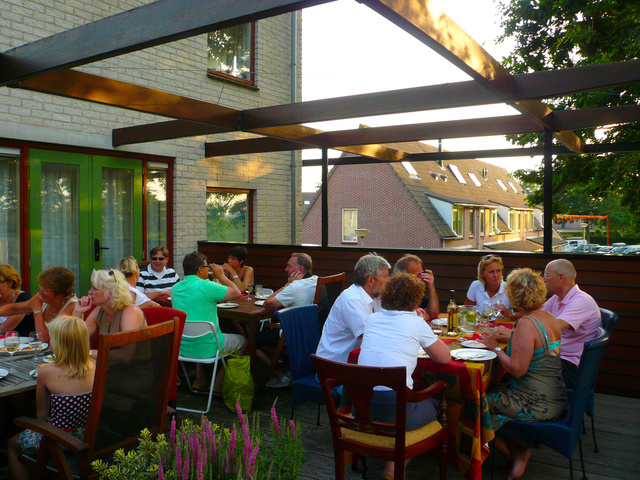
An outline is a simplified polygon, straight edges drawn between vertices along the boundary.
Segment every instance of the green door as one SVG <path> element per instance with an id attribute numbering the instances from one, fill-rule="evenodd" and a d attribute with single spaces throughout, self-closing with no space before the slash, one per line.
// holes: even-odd
<path id="1" fill-rule="evenodd" d="M 34 149 L 29 151 L 30 165 L 30 184 L 29 213 L 31 292 L 38 291 L 37 276 L 42 270 L 58 265 L 67 266 L 76 276 L 76 295 L 85 295 L 90 287 L 90 277 L 93 269 L 113 268 L 123 256 L 133 255 L 138 258 L 142 258 L 142 164 L 140 160 Z"/>

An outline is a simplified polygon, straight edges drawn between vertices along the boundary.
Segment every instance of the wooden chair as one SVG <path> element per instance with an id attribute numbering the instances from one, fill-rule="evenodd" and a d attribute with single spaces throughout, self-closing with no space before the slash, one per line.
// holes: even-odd
<path id="1" fill-rule="evenodd" d="M 97 459 L 109 459 L 116 450 L 133 448 L 138 443 L 141 429 L 148 428 L 154 436 L 164 431 L 170 384 L 175 372 L 179 341 L 177 334 L 179 329 L 179 319 L 173 320 L 142 329 L 100 336 L 98 357 L 90 407 L 83 441 L 45 422 L 25 417 L 14 419 L 17 426 L 31 429 L 44 434 L 36 459 L 23 455 L 23 460 L 35 463 L 34 478 L 44 478 L 46 471 L 57 473 L 58 478 L 88 478 L 92 473 L 91 462 Z"/>
<path id="2" fill-rule="evenodd" d="M 335 275 L 324 277 L 319 277 L 317 281 L 315 294 L 313 303 L 319 306 L 319 315 L 318 313 L 320 331 L 321 331 L 332 307 L 338 297 L 343 290 L 346 276 L 344 272 Z"/>
<path id="3" fill-rule="evenodd" d="M 406 367 L 372 367 L 337 362 L 312 355 L 313 360 L 323 393 L 331 425 L 334 449 L 336 480 L 343 480 L 345 476 L 344 455 L 345 451 L 395 462 L 394 480 L 403 480 L 405 472 L 405 459 L 412 458 L 437 446 L 440 448 L 440 480 L 446 479 L 447 458 L 446 447 L 449 434 L 446 422 L 446 404 L 444 394 L 448 385 L 443 381 L 438 381 L 425 390 L 414 392 L 406 387 Z M 438 394 L 441 398 L 440 402 L 441 415 L 439 419 L 417 430 L 406 432 L 406 403 L 422 401 Z M 386 386 L 396 392 L 396 423 L 392 424 L 373 421 L 370 414 L 370 404 L 375 386 Z M 343 395 L 347 395 L 355 410 L 355 414 L 339 412 L 333 400 L 332 389 L 343 384 Z"/>

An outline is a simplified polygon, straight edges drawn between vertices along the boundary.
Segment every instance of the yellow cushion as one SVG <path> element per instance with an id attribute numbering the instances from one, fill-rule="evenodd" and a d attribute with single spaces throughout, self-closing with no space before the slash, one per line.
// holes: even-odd
<path id="1" fill-rule="evenodd" d="M 395 448 L 395 437 L 386 437 L 342 428 L 342 438 L 352 441 L 355 441 L 366 445 L 391 449 Z M 440 423 L 436 420 L 419 429 L 406 432 L 405 437 L 405 445 L 408 446 L 419 442 L 433 435 L 443 428 Z"/>

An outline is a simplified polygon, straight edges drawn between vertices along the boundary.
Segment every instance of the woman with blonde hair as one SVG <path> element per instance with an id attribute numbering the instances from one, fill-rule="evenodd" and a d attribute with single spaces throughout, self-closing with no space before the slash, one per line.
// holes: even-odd
<path id="1" fill-rule="evenodd" d="M 50 322 L 49 327 L 51 348 L 55 354 L 55 361 L 51 364 L 43 364 L 39 370 L 36 391 L 37 419 L 45 421 L 69 433 L 82 440 L 84 436 L 84 428 L 87 418 L 95 373 L 95 364 L 89 355 L 89 336 L 86 324 L 80 318 L 64 315 Z M 20 480 L 29 478 L 28 469 L 18 460 L 21 452 L 33 454 L 37 453 L 42 435 L 31 430 L 26 430 L 8 440 L 8 449 L 12 478 Z"/>
<path id="2" fill-rule="evenodd" d="M 509 382 L 500 384 L 487 394 L 487 398 L 495 431 L 511 419 L 528 422 L 536 422 L 553 420 L 562 416 L 566 410 L 567 402 L 560 358 L 560 347 L 561 331 L 557 321 L 550 313 L 541 310 L 546 298 L 546 287 L 540 275 L 527 268 L 515 270 L 507 277 L 505 292 L 515 310 L 524 314 L 515 324 L 506 351 L 501 350 L 496 340 L 497 332 L 483 332 L 481 342 L 496 353 L 501 366 L 512 376 Z M 504 439 L 496 438 L 496 446 L 512 465 L 509 479 L 519 478 L 523 475 L 530 453 L 516 438 Z"/>
<path id="3" fill-rule="evenodd" d="M 504 291 L 506 283 L 503 279 L 503 263 L 500 256 L 490 254 L 482 257 L 478 265 L 478 269 L 477 280 L 473 281 L 468 290 L 465 305 L 477 305 L 480 311 L 486 308 L 491 308 L 492 304 L 499 304 L 503 307 L 500 312 L 504 317 L 515 321 L 520 316 L 512 314 L 510 302 Z"/>
<path id="4" fill-rule="evenodd" d="M 136 284 L 140 276 L 140 270 L 137 261 L 133 256 L 121 258 L 118 264 L 118 270 L 123 273 L 128 284 L 135 306 L 142 308 L 146 308 L 160 306 L 159 304 L 149 299 L 149 297 L 136 288 Z"/>
<path id="5" fill-rule="evenodd" d="M 92 287 L 89 292 L 88 296 L 82 298 L 78 301 L 74 310 L 74 315 L 81 318 L 94 306 L 96 307 L 89 315 L 86 321 L 90 337 L 97 329 L 100 334 L 134 330 L 147 326 L 142 310 L 134 305 L 128 284 L 123 274 L 117 270 L 110 269 L 108 270 L 94 270 L 91 279 Z M 94 359 L 97 352 L 92 350 L 91 354 Z"/>

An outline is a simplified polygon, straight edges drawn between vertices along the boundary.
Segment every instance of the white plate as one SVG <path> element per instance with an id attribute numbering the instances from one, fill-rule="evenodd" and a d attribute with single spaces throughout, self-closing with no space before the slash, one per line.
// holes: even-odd
<path id="1" fill-rule="evenodd" d="M 426 353 L 422 347 L 420 347 L 418 353 L 418 357 L 421 358 L 430 358 L 428 354 Z"/>
<path id="2" fill-rule="evenodd" d="M 238 303 L 232 302 L 227 302 L 223 303 L 218 303 L 217 306 L 218 308 L 229 309 L 238 307 Z"/>
<path id="3" fill-rule="evenodd" d="M 55 356 L 52 354 L 44 356 L 43 361 L 46 363 L 53 363 L 55 360 Z"/>
<path id="4" fill-rule="evenodd" d="M 0 379 L 6 377 L 9 373 L 9 371 L 5 369 L 1 368 L 0 369 Z"/>
<path id="5" fill-rule="evenodd" d="M 29 345 L 30 344 L 21 344 L 20 347 L 20 351 L 23 352 L 34 352 L 32 353 L 38 352 L 44 350 L 48 347 L 48 343 L 44 342 L 43 341 L 41 348 L 37 350 L 32 349 Z"/>
<path id="6" fill-rule="evenodd" d="M 257 300 L 253 303 L 257 306 L 263 306 L 265 302 L 265 300 Z"/>
<path id="7" fill-rule="evenodd" d="M 476 340 L 469 340 L 465 341 L 462 341 L 461 344 L 463 347 L 479 349 L 487 349 L 486 345 L 482 344 L 482 343 Z"/>
<path id="8" fill-rule="evenodd" d="M 258 300 L 266 300 L 268 297 L 268 295 L 264 295 L 265 294 L 261 295 L 255 295 L 255 298 Z"/>
<path id="9" fill-rule="evenodd" d="M 18 350 L 14 354 L 14 355 L 22 353 L 28 354 L 29 353 L 35 353 L 43 350 L 49 346 L 46 342 L 42 344 L 42 348 L 36 351 L 31 349 L 29 345 L 27 337 L 21 337 L 21 342 Z M 4 346 L 4 338 L 0 342 L 0 354 L 9 355 Z"/>
<path id="10" fill-rule="evenodd" d="M 490 360 L 496 358 L 497 354 L 492 351 L 483 350 L 479 349 L 461 349 L 457 350 L 452 350 L 451 355 L 455 360 L 478 362 Z"/>
<path id="11" fill-rule="evenodd" d="M 447 319 L 442 319 L 438 318 L 431 321 L 432 326 L 442 327 L 446 327 L 447 325 Z"/>

